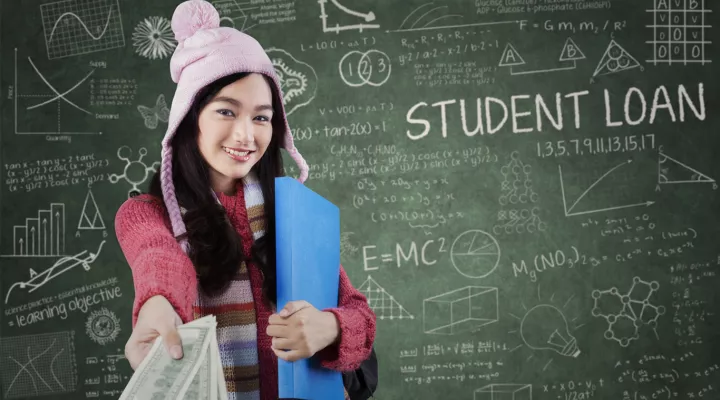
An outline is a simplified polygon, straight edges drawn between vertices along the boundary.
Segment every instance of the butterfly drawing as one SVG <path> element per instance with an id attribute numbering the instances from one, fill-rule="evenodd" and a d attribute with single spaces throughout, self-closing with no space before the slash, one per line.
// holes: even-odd
<path id="1" fill-rule="evenodd" d="M 142 117 L 143 117 L 145 126 L 150 129 L 156 129 L 159 120 L 166 122 L 168 121 L 170 111 L 167 105 L 164 95 L 160 94 L 157 98 L 155 106 L 151 108 L 143 105 L 138 105 L 137 108 Z"/>

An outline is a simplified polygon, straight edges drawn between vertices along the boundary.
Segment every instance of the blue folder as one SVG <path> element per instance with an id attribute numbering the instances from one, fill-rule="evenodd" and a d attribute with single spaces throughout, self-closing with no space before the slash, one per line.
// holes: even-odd
<path id="1" fill-rule="evenodd" d="M 277 310 L 282 309 L 289 301 L 305 300 L 319 310 L 336 307 L 338 303 L 339 270 L 340 264 L 340 217 L 339 208 L 292 177 L 280 177 L 275 179 L 277 302 Z M 279 395 L 281 399 L 326 400 L 342 400 L 344 396 L 344 387 L 341 372 L 328 369 L 321 366 L 316 355 L 311 358 L 290 362 L 278 358 L 278 375 Z"/>

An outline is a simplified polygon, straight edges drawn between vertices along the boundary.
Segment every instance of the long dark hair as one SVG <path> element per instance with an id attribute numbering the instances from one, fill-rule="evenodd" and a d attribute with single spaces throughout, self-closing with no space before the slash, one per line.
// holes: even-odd
<path id="1" fill-rule="evenodd" d="M 187 229 L 186 236 L 190 247 L 189 256 L 195 268 L 201 290 L 210 296 L 223 292 L 239 269 L 240 263 L 252 261 L 263 274 L 263 295 L 268 304 L 276 304 L 276 292 L 274 178 L 285 174 L 280 150 L 284 145 L 285 126 L 283 121 L 278 91 L 270 79 L 263 75 L 271 88 L 274 112 L 271 121 L 273 131 L 270 143 L 265 153 L 253 168 L 257 175 L 264 199 L 265 235 L 254 241 L 250 257 L 244 256 L 241 238 L 232 226 L 223 207 L 213 198 L 208 165 L 201 154 L 197 144 L 199 114 L 222 88 L 248 75 L 248 73 L 238 73 L 221 78 L 208 85 L 198 92 L 190 109 L 180 124 L 171 142 L 173 157 L 172 175 L 178 203 L 187 210 L 183 218 Z M 150 183 L 149 194 L 162 198 L 159 170 Z"/>

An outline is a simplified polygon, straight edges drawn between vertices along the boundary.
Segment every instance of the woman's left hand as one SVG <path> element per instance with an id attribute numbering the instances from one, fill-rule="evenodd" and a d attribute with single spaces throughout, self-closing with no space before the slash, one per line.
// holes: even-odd
<path id="1" fill-rule="evenodd" d="M 278 313 L 269 316 L 269 323 L 266 333 L 272 337 L 272 348 L 275 354 L 280 358 L 287 361 L 294 361 L 310 357 L 319 351 L 336 342 L 339 336 L 339 325 L 334 313 L 320 311 L 305 301 L 294 301 L 289 303 Z"/>

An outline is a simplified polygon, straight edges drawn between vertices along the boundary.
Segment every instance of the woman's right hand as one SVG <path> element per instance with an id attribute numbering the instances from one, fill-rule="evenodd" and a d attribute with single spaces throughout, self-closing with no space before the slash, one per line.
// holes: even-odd
<path id="1" fill-rule="evenodd" d="M 135 327 L 125 347 L 125 355 L 132 368 L 136 370 L 148 353 L 157 337 L 161 336 L 166 350 L 173 358 L 178 359 L 182 357 L 182 349 L 181 340 L 176 327 L 182 324 L 182 320 L 165 297 L 158 295 L 150 298 L 144 303 L 139 312 Z"/>

